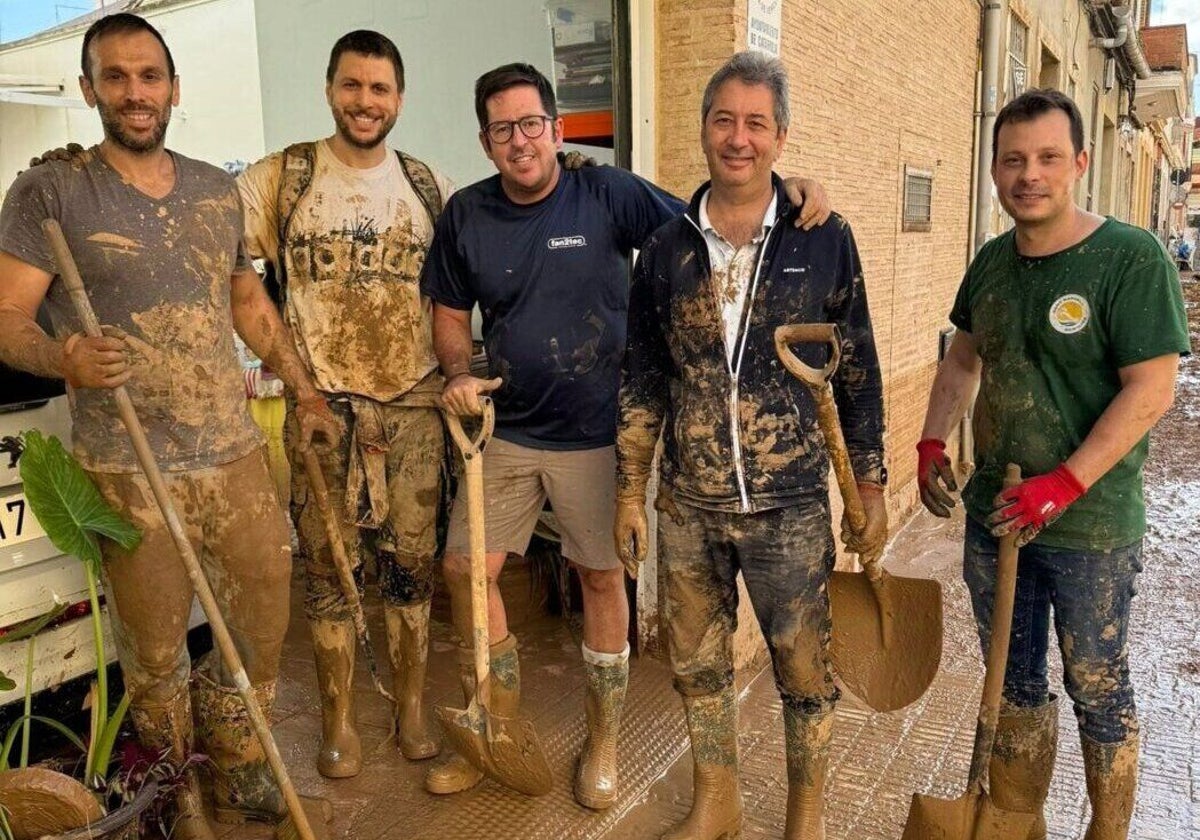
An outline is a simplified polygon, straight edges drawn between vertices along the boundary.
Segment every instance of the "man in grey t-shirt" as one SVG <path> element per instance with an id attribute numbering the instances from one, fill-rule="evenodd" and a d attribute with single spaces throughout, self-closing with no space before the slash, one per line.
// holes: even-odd
<path id="1" fill-rule="evenodd" d="M 193 590 L 119 421 L 111 389 L 125 383 L 263 707 L 268 716 L 288 614 L 290 553 L 287 527 L 266 466 L 261 439 L 248 415 L 233 346 L 233 330 L 295 390 L 305 441 L 316 431 L 336 435 L 328 407 L 307 378 L 277 314 L 241 249 L 242 212 L 234 182 L 219 169 L 165 150 L 164 134 L 179 91 L 170 53 L 158 32 L 138 16 L 117 13 L 95 22 L 84 37 L 81 85 L 86 101 L 99 110 L 106 139 L 73 159 L 40 165 L 17 178 L 0 211 L 0 362 L 43 376 L 66 379 L 72 412 L 74 451 L 107 501 L 143 532 L 140 545 L 130 553 L 102 540 L 104 586 L 134 722 L 141 744 L 184 767 L 193 743 L 186 632 Z M 286 810 L 227 668 L 214 651 L 212 661 L 195 676 L 201 749 L 212 761 L 218 817 L 279 819 Z M 46 217 L 59 220 L 106 332 L 103 338 L 84 337 L 39 226 Z M 174 839 L 212 840 L 192 772 L 175 795 Z M 34 319 L 45 300 L 56 336 L 46 336 Z"/>

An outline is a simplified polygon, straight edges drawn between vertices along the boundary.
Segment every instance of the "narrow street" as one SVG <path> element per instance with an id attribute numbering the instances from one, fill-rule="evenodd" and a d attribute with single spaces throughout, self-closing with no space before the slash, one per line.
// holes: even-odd
<path id="1" fill-rule="evenodd" d="M 664 663 L 644 657 L 634 663 L 623 735 L 621 800 L 610 812 L 595 814 L 575 805 L 569 790 L 574 758 L 583 739 L 583 677 L 577 640 L 564 620 L 538 615 L 517 625 L 523 648 L 524 712 L 534 719 L 550 758 L 557 786 L 550 795 L 533 801 L 488 782 L 458 797 L 432 798 L 420 787 L 425 766 L 401 759 L 389 734 L 388 705 L 372 692 L 365 666 L 359 661 L 357 697 L 367 756 L 365 771 L 356 779 L 329 783 L 316 774 L 313 760 L 320 731 L 315 678 L 297 587 L 274 730 L 301 793 L 329 798 L 334 805 L 334 835 L 359 840 L 526 838 L 638 840 L 655 837 L 688 811 L 691 768 L 681 710 Z M 1183 360 L 1176 403 L 1156 431 L 1145 476 L 1151 521 L 1133 620 L 1131 656 L 1143 733 L 1142 779 L 1131 837 L 1141 840 L 1190 840 L 1200 834 L 1200 549 L 1200 360 Z M 902 713 L 873 714 L 848 695 L 840 706 L 827 803 L 830 840 L 893 840 L 900 835 L 913 791 L 954 799 L 961 793 L 967 773 L 982 672 L 960 568 L 961 520 L 939 521 L 921 511 L 894 538 L 885 562 L 893 574 L 935 577 L 944 585 L 946 635 L 941 672 L 926 696 Z M 741 705 L 741 753 L 747 812 L 743 838 L 779 838 L 786 790 L 779 702 L 769 672 L 746 676 Z M 1047 811 L 1051 839 L 1077 840 L 1086 828 L 1088 810 L 1075 723 L 1068 703 L 1063 703 L 1059 759 Z M 452 674 L 448 625 L 440 622 L 433 631 L 430 697 L 437 703 L 461 705 Z M 1200 281 L 1193 275 L 1183 280 L 1194 344 L 1200 347 Z M 262 827 L 227 830 L 229 840 L 269 837 Z"/>

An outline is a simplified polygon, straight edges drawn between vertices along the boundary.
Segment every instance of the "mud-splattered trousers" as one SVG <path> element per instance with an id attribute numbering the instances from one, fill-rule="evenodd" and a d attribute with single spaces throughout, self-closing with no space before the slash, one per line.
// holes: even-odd
<path id="1" fill-rule="evenodd" d="M 287 525 L 267 466 L 265 450 L 260 448 L 235 461 L 206 469 L 164 472 L 164 478 L 179 516 L 204 571 L 252 684 L 269 683 L 276 678 L 283 639 L 288 624 L 291 557 Z M 130 553 L 103 539 L 103 580 L 115 642 L 125 681 L 136 707 L 168 702 L 187 686 L 190 666 L 186 645 L 187 623 L 195 593 L 147 481 L 141 474 L 90 473 L 92 479 L 108 503 L 142 532 L 141 543 Z M 217 670 L 226 686 L 233 683 L 223 666 Z"/>
<path id="2" fill-rule="evenodd" d="M 371 506 L 365 483 L 352 508 L 346 504 L 347 487 L 356 437 L 352 431 L 355 421 L 350 403 L 334 398 L 329 404 L 342 429 L 340 443 L 331 450 L 316 449 L 329 489 L 331 506 L 342 524 L 342 541 L 358 578 L 366 554 L 374 554 L 378 565 L 378 580 L 384 603 L 393 606 L 411 606 L 431 600 L 434 584 L 434 562 L 437 546 L 436 523 L 446 463 L 444 429 L 437 409 L 373 403 L 383 439 L 378 442 L 386 486 L 378 491 L 386 494 L 384 514 L 378 528 L 359 526 Z M 352 614 L 341 590 L 322 516 L 309 490 L 301 456 L 297 450 L 298 430 L 294 413 L 290 411 L 284 429 L 292 467 L 292 511 L 306 565 L 306 617 L 336 621 L 351 620 Z"/>
<path id="3" fill-rule="evenodd" d="M 732 685 L 734 677 L 733 635 L 737 625 L 737 572 L 741 572 L 771 656 L 776 684 L 784 703 L 806 716 L 831 711 L 838 697 L 828 653 L 832 624 L 826 583 L 836 558 L 827 499 L 819 496 L 806 503 L 752 514 L 728 513 L 701 509 L 682 503 L 658 518 L 658 554 L 669 654 L 676 689 L 685 696 L 710 695 Z"/>
<path id="4" fill-rule="evenodd" d="M 1136 578 L 1142 567 L 1142 543 L 1106 551 L 1081 551 L 1040 546 L 1035 542 L 1020 549 L 1014 616 L 1004 690 L 1005 701 L 1019 708 L 1033 708 L 1049 702 L 1047 656 L 1051 609 L 1064 667 L 1064 686 L 1072 700 L 1081 733 L 1095 742 L 1105 744 L 1123 742 L 1139 730 L 1129 669 L 1127 643 L 1131 600 L 1136 593 Z M 964 553 L 964 577 L 970 592 L 981 642 L 986 653 L 990 632 L 998 542 L 984 527 L 968 516 Z"/>

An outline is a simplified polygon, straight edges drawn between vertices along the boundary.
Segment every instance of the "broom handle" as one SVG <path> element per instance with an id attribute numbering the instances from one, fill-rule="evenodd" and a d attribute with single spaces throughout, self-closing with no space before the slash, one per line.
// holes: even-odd
<path id="1" fill-rule="evenodd" d="M 318 456 L 311 447 L 303 452 L 303 462 L 306 475 L 325 528 L 342 593 L 353 614 L 353 620 L 358 638 L 362 644 L 374 687 L 384 697 L 392 703 L 398 703 L 396 699 L 383 685 L 379 676 L 374 650 L 351 563 L 347 554 L 340 527 L 330 502 L 328 488 Z"/>
<path id="2" fill-rule="evenodd" d="M 991 622 L 991 631 L 986 662 L 985 678 L 978 719 L 967 790 L 981 790 L 991 756 L 999 716 L 1005 673 L 1008 660 L 1018 565 L 1018 553 L 1015 545 L 1016 531 L 1000 538 Z M 1003 488 L 1007 489 L 1020 483 L 1020 467 L 1010 463 L 1006 470 Z"/>
<path id="3" fill-rule="evenodd" d="M 237 691 L 244 703 L 256 734 L 265 752 L 272 771 L 284 797 L 291 817 L 302 840 L 316 839 L 270 732 L 269 725 L 256 700 L 246 672 L 211 589 L 179 519 L 136 412 L 124 386 L 112 389 L 120 417 L 129 435 L 138 461 L 148 481 L 213 633 L 226 666 L 231 670 Z M 60 226 L 55 219 L 45 219 L 41 225 L 53 252 L 62 278 L 87 336 L 99 338 L 103 334 Z"/>

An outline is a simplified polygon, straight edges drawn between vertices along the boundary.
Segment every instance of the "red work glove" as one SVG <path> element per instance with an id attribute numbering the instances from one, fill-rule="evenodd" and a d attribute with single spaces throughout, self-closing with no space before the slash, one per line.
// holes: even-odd
<path id="1" fill-rule="evenodd" d="M 1019 529 L 1015 544 L 1020 547 L 1032 541 L 1043 528 L 1061 516 L 1068 506 L 1085 493 L 1086 489 L 1064 463 L 1049 473 L 1032 477 L 998 494 L 993 501 L 993 512 L 986 521 L 994 537 L 1002 537 Z"/>
<path id="2" fill-rule="evenodd" d="M 945 452 L 945 441 L 928 437 L 917 443 L 918 461 L 918 481 L 921 500 L 927 510 L 939 517 L 948 518 L 955 502 L 946 491 L 957 492 L 958 487 L 950 461 Z"/>

